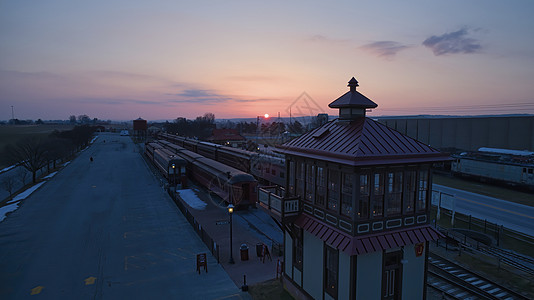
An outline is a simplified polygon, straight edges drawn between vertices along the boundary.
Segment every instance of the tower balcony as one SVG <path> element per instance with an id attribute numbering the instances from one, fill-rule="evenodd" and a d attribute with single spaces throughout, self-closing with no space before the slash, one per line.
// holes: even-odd
<path id="1" fill-rule="evenodd" d="M 274 218 L 281 223 L 285 223 L 296 218 L 300 212 L 300 197 L 285 197 L 285 189 L 279 186 L 268 186 L 259 188 L 258 199 L 259 197 L 259 204 L 260 208 L 267 212 L 270 216 Z"/>

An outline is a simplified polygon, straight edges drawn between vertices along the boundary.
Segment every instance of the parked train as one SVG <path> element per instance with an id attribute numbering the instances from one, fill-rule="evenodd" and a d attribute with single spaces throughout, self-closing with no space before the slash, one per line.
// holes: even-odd
<path id="1" fill-rule="evenodd" d="M 466 152 L 456 155 L 452 155 L 453 160 L 451 166 L 452 173 L 456 175 L 464 175 L 492 181 L 502 182 L 511 185 L 525 187 L 534 190 L 534 152 L 503 149 L 489 148 L 480 148 L 475 152 Z"/>
<path id="2" fill-rule="evenodd" d="M 182 137 L 170 134 L 160 133 L 159 138 L 180 146 L 209 158 L 238 169 L 244 172 L 254 175 L 262 183 L 266 185 L 276 184 L 280 186 L 285 186 L 286 175 L 285 160 L 283 156 L 279 154 L 268 155 L 230 147 L 220 145 Z"/>
<path id="3" fill-rule="evenodd" d="M 187 161 L 188 174 L 209 190 L 217 195 L 227 202 L 232 204 L 238 208 L 241 208 L 255 205 L 258 199 L 257 190 L 257 180 L 251 175 L 240 170 L 188 150 L 171 142 L 162 140 L 157 142 L 165 149 Z"/>
<path id="4" fill-rule="evenodd" d="M 158 169 L 163 176 L 167 179 L 169 184 L 179 189 L 185 188 L 187 185 L 187 176 L 186 169 L 187 161 L 184 159 L 176 155 L 171 151 L 167 149 L 164 149 L 162 145 L 155 143 L 147 143 L 145 146 L 145 154 L 149 159 Z"/>

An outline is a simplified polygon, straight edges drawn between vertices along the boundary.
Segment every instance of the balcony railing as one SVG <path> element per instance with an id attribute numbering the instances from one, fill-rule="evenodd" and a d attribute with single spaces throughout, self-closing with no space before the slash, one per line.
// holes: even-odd
<path id="1" fill-rule="evenodd" d="M 283 188 L 276 186 L 267 186 L 259 189 L 259 200 L 260 204 L 264 209 L 268 210 L 271 215 L 277 216 L 281 222 L 284 218 L 292 216 L 296 216 L 300 210 L 299 201 L 299 197 L 284 198 L 285 194 L 285 190 Z"/>

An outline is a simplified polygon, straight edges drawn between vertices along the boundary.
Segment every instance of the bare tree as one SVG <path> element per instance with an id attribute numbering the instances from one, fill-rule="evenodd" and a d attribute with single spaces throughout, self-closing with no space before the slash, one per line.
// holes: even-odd
<path id="1" fill-rule="evenodd" d="M 56 161 L 69 155 L 70 148 L 72 148 L 71 144 L 68 140 L 56 137 L 52 135 L 45 141 L 47 150 L 46 157 L 48 167 L 52 162 L 52 168 L 55 169 L 56 167 Z"/>
<path id="2" fill-rule="evenodd" d="M 19 180 L 22 184 L 24 187 L 26 184 L 26 182 L 28 174 L 27 170 L 23 168 L 18 168 L 17 175 Z"/>
<path id="3" fill-rule="evenodd" d="M 2 188 L 8 192 L 9 193 L 9 197 L 11 198 L 14 190 L 16 181 L 15 180 L 14 176 L 4 176 L 1 183 L 2 184 Z"/>
<path id="4" fill-rule="evenodd" d="M 34 184 L 36 181 L 36 177 L 37 171 L 47 164 L 46 153 L 47 155 L 47 149 L 46 145 L 42 140 L 33 138 L 28 138 L 17 142 L 16 145 L 6 145 L 6 151 L 8 158 L 11 162 L 15 164 L 19 163 L 27 170 L 32 173 L 32 180 Z"/>
<path id="5" fill-rule="evenodd" d="M 88 124 L 92 121 L 91 120 L 88 115 L 84 114 L 83 115 L 79 115 L 78 118 L 79 123 L 84 124 Z"/>

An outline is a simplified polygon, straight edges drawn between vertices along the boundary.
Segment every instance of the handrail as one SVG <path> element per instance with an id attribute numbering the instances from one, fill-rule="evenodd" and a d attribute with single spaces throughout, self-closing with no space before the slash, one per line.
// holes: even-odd
<path id="1" fill-rule="evenodd" d="M 284 189 L 277 186 L 268 186 L 259 188 L 258 198 L 260 203 L 263 203 L 270 210 L 279 213 L 282 217 L 286 214 L 294 214 L 299 212 L 300 205 L 299 204 L 300 198 L 298 197 L 284 198 L 285 193 Z"/>

